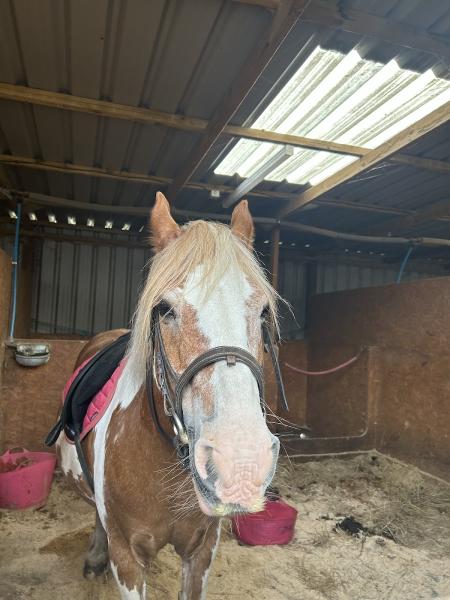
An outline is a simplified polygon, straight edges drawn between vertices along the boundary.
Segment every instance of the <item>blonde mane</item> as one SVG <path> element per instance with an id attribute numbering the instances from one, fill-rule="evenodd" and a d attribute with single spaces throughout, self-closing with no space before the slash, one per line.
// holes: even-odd
<path id="1" fill-rule="evenodd" d="M 267 279 L 264 271 L 255 256 L 238 237 L 234 235 L 228 226 L 215 222 L 196 221 L 185 224 L 180 236 L 152 258 L 148 277 L 141 294 L 133 320 L 132 333 L 128 354 L 129 361 L 136 377 L 143 379 L 145 375 L 149 346 L 151 319 L 152 310 L 162 299 L 165 293 L 183 285 L 188 277 L 200 264 L 203 268 L 202 289 L 206 299 L 210 290 L 215 287 L 226 271 L 233 269 L 240 271 L 245 275 L 250 283 L 266 294 L 272 321 L 278 328 L 277 307 L 278 295 Z"/>

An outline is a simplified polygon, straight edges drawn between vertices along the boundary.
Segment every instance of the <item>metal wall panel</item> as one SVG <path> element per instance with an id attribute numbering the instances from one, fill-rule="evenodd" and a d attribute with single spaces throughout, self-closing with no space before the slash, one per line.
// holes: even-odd
<path id="1" fill-rule="evenodd" d="M 129 326 L 143 278 L 145 266 L 150 257 L 150 249 L 114 247 L 45 240 L 36 242 L 34 256 L 34 272 L 32 314 L 32 332 L 54 334 L 90 335 L 105 330 Z"/>
<path id="2" fill-rule="evenodd" d="M 399 272 L 398 268 L 360 266 L 352 264 L 335 264 L 319 263 L 317 267 L 317 280 L 315 293 L 324 293 L 364 287 L 379 286 L 395 283 Z M 436 276 L 436 274 L 405 270 L 402 280 L 403 282 L 416 280 L 416 279 Z"/>
<path id="3" fill-rule="evenodd" d="M 286 340 L 301 339 L 303 338 L 305 326 L 306 308 L 307 293 L 306 264 L 293 260 L 281 260 L 279 272 L 279 288 L 281 297 L 288 302 L 288 305 L 280 304 L 280 327 L 282 339 Z"/>
<path id="4" fill-rule="evenodd" d="M 151 256 L 151 249 L 104 246 L 46 240 L 34 240 L 33 292 L 32 303 L 32 331 L 40 334 L 89 335 L 109 329 L 129 326 L 144 277 L 145 267 Z M 290 259 L 282 256 L 280 260 L 279 277 L 279 292 L 289 305 L 280 305 L 280 319 L 281 333 L 284 340 L 302 339 L 305 327 L 307 296 L 312 294 L 383 285 L 394 283 L 398 274 L 398 267 L 367 266 L 345 263 L 332 264 L 324 261 L 318 263 L 315 290 L 307 290 L 307 264 L 296 259 Z M 426 277 L 437 277 L 437 271 L 426 273 L 407 269 L 402 281 L 410 281 Z M 2 238 L 0 245 L 6 252 L 11 253 L 12 247 L 11 239 Z"/>

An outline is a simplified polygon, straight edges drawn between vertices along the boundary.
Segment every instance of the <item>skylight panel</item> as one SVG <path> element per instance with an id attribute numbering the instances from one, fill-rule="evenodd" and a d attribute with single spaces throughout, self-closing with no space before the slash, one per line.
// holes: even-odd
<path id="1" fill-rule="evenodd" d="M 383 64 L 363 59 L 355 49 L 346 55 L 317 47 L 251 126 L 255 128 L 349 144 L 374 149 L 450 99 L 450 82 L 436 77 L 431 69 L 422 74 L 401 68 L 395 60 Z M 265 176 L 265 180 L 315 185 L 357 159 L 357 157 L 295 147 L 293 156 Z M 241 139 L 224 158 L 215 170 L 216 174 L 232 176 L 236 173 L 243 178 L 249 177 L 279 151 L 280 145 Z"/>

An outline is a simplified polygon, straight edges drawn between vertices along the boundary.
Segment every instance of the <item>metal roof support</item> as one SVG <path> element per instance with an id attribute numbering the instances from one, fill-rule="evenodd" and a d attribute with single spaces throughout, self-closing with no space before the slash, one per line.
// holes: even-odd
<path id="1" fill-rule="evenodd" d="M 266 176 L 268 175 L 289 158 L 293 156 L 294 150 L 292 146 L 285 146 L 262 165 L 258 170 L 245 180 L 223 201 L 222 205 L 224 208 L 228 208 L 234 204 L 263 181 Z"/>

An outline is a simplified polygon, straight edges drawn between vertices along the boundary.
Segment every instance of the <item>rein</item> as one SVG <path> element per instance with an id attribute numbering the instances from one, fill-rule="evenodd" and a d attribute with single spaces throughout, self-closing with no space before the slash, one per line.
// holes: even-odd
<path id="1" fill-rule="evenodd" d="M 183 417 L 182 402 L 182 396 L 185 389 L 191 382 L 195 375 L 208 366 L 224 360 L 229 368 L 235 366 L 238 362 L 244 364 L 249 368 L 256 380 L 258 387 L 262 412 L 265 416 L 264 393 L 264 373 L 263 366 L 245 349 L 234 346 L 216 346 L 196 357 L 180 375 L 175 372 L 167 355 L 161 332 L 158 306 L 152 313 L 150 349 L 152 349 L 147 360 L 146 387 L 150 413 L 160 435 L 170 444 L 175 446 L 180 459 L 185 460 L 189 455 L 189 441 Z M 265 351 L 270 354 L 280 395 L 286 410 L 289 410 L 276 351 L 267 321 L 262 322 L 262 333 Z M 164 413 L 169 417 L 175 434 L 172 439 L 162 426 L 157 411 L 153 389 L 153 373 L 155 373 L 157 383 L 163 397 Z"/>

